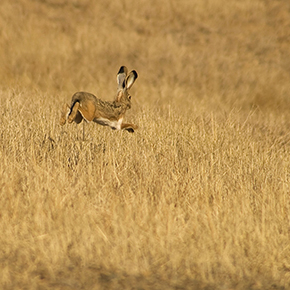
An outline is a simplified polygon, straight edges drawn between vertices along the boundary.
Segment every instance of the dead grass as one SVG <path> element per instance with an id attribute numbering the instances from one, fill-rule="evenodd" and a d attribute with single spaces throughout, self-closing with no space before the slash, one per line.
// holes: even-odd
<path id="1" fill-rule="evenodd" d="M 194 1 L 184 0 L 177 2 L 135 1 L 127 0 L 110 2 L 49 0 L 44 1 L 23 0 L 15 2 L 3 0 L 0 5 L 0 80 L 0 161 L 0 289 L 290 289 L 289 238 L 290 206 L 289 193 L 290 160 L 289 149 L 289 78 L 290 72 L 289 51 L 290 5 L 284 1 Z M 121 64 L 137 70 L 140 76 L 132 90 L 133 105 L 126 118 L 141 126 L 137 133 L 118 132 L 93 124 L 85 124 L 84 139 L 82 125 L 58 126 L 61 105 L 76 91 L 86 90 L 111 101 L 116 87 L 115 76 Z"/>

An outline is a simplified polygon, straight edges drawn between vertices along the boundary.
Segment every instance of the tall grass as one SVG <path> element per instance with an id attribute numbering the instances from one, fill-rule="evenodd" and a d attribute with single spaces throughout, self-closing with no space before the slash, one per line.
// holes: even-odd
<path id="1" fill-rule="evenodd" d="M 289 238 L 290 207 L 289 192 L 290 161 L 289 148 L 289 36 L 289 4 L 285 2 L 253 1 L 191 1 L 167 2 L 122 0 L 118 2 L 72 1 L 51 0 L 41 1 L 22 0 L 17 2 L 2 1 L 0 5 L 1 36 L 0 41 L 0 135 L 0 284 L 3 289 L 290 289 Z M 133 104 L 126 118 L 141 127 L 133 134 L 115 131 L 93 124 L 58 126 L 62 102 L 68 102 L 74 92 L 84 90 L 94 93 L 106 100 L 113 99 L 116 86 L 115 76 L 121 64 L 137 70 L 139 77 L 131 91 Z"/>

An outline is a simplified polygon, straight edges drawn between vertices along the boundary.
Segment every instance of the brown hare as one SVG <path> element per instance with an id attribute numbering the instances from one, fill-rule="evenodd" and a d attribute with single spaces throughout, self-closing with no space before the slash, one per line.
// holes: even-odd
<path id="1" fill-rule="evenodd" d="M 60 124 L 64 125 L 68 119 L 68 123 L 75 121 L 78 125 L 83 119 L 88 122 L 93 121 L 101 125 L 110 127 L 115 130 L 126 130 L 132 133 L 139 127 L 136 125 L 127 123 L 123 123 L 123 121 L 126 111 L 131 108 L 131 96 L 128 92 L 134 83 L 138 76 L 137 72 L 133 70 L 127 75 L 128 70 L 125 66 L 121 66 L 117 75 L 117 81 L 118 87 L 116 96 L 114 102 L 103 101 L 90 93 L 84 92 L 77 92 L 72 96 L 71 105 L 69 106 L 65 104 L 61 115 Z"/>

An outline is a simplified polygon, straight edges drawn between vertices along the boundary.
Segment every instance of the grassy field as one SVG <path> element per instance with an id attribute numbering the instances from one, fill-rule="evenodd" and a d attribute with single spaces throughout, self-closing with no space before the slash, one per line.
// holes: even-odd
<path id="1" fill-rule="evenodd" d="M 247 0 L 240 1 L 211 0 L 205 1 L 189 0 L 171 1 L 139 0 L 102 1 L 84 0 L 2 0 L 0 4 L 0 274 L 0 289 L 230 289 L 290 289 L 290 133 L 290 5 L 289 1 Z M 132 90 L 132 109 L 127 112 L 126 120 L 140 126 L 134 134 L 116 131 L 92 123 L 59 125 L 61 107 L 76 91 L 88 91 L 106 100 L 113 100 L 117 88 L 116 75 L 121 64 L 137 71 L 139 76 Z"/>

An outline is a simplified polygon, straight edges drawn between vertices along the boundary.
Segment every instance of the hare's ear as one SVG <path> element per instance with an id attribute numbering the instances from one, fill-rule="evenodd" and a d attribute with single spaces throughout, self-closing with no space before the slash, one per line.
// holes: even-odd
<path id="1" fill-rule="evenodd" d="M 129 89 L 131 88 L 138 76 L 137 72 L 134 70 L 130 72 L 126 80 L 126 88 Z"/>
<path id="2" fill-rule="evenodd" d="M 125 66 L 121 66 L 117 75 L 118 90 L 121 89 L 123 89 L 125 86 L 125 82 L 124 82 L 127 75 L 127 71 L 128 71 L 126 67 Z"/>

